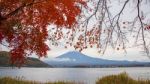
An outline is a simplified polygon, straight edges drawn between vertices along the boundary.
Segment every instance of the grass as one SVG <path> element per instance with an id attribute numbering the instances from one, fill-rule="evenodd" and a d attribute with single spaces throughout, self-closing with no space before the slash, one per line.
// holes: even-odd
<path id="1" fill-rule="evenodd" d="M 5 78 L 0 78 L 0 84 L 76 84 L 72 82 L 62 82 L 64 81 L 53 82 L 43 83 L 35 81 L 31 81 L 23 80 L 20 78 L 15 78 L 7 77 L 3 77 Z"/>
<path id="2" fill-rule="evenodd" d="M 135 80 L 130 77 L 129 77 L 127 73 L 122 73 L 118 75 L 112 75 L 104 77 L 96 81 L 96 84 L 150 84 L 150 80 L 142 80 L 138 79 L 140 80 Z"/>
<path id="3" fill-rule="evenodd" d="M 96 81 L 96 84 L 150 84 L 150 80 L 142 80 L 138 79 L 140 80 L 135 80 L 129 77 L 127 73 L 123 73 L 116 75 L 112 75 L 101 78 Z M 16 78 L 4 77 L 5 78 L 0 78 L 0 84 L 84 84 L 82 83 L 68 82 L 60 81 L 56 82 L 52 82 L 42 83 L 35 81 L 30 81 L 24 80 L 20 78 Z"/>

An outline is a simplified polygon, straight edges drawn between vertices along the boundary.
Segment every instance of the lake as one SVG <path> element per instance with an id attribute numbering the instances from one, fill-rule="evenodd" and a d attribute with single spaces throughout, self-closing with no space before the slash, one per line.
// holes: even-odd
<path id="1" fill-rule="evenodd" d="M 124 72 L 127 72 L 129 75 L 130 76 L 135 79 L 150 79 L 150 67 L 137 67 L 119 68 L 26 68 L 22 67 L 21 69 L 16 68 L 12 69 L 13 68 L 0 67 L 0 77 L 4 77 L 8 76 L 13 77 L 20 77 L 25 80 L 33 80 L 42 82 L 55 81 L 67 81 L 84 82 L 86 84 L 94 84 L 97 79 L 108 75 L 117 74 Z"/>

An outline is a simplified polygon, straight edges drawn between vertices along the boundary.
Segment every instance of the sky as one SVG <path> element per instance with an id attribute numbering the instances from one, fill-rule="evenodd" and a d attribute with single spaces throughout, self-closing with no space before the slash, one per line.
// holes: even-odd
<path id="1" fill-rule="evenodd" d="M 121 50 L 118 51 L 111 48 L 109 46 L 104 54 L 99 54 L 97 49 L 95 48 L 89 48 L 85 50 L 82 51 L 81 53 L 82 53 L 89 56 L 99 58 L 115 60 L 121 60 L 138 61 L 146 61 L 150 62 L 150 59 L 146 56 L 144 56 L 140 51 L 142 50 L 139 48 L 135 47 L 134 48 L 132 44 L 133 42 L 132 38 L 128 38 L 131 39 L 126 49 L 127 51 L 127 53 L 122 50 Z M 74 48 L 71 47 L 66 49 L 64 47 L 60 46 L 50 46 L 51 50 L 47 52 L 49 53 L 47 54 L 48 58 L 53 58 L 68 52 L 70 51 L 74 51 Z M 125 20 L 129 21 L 134 19 L 132 18 L 138 13 L 134 10 L 136 1 L 136 0 L 135 1 L 135 2 L 130 2 L 130 5 L 129 3 L 126 9 L 125 9 L 123 13 L 124 13 L 121 19 L 125 21 Z M 118 0 L 115 1 L 109 0 L 112 1 L 110 7 L 111 5 L 111 11 L 112 15 L 115 15 L 119 11 L 122 6 L 122 4 L 117 2 Z M 146 21 L 149 21 L 150 24 L 150 6 L 148 5 L 143 5 L 142 8 L 147 17 L 146 16 Z M 2 48 L 1 46 L 2 50 L 4 50 L 8 51 L 9 49 L 3 46 Z M 36 55 L 34 54 L 31 56 L 36 57 Z M 124 0 L 119 0 L 122 1 L 126 1 Z M 41 58 L 44 59 L 46 58 Z M 143 4 L 145 4 L 144 2 Z"/>
<path id="2" fill-rule="evenodd" d="M 95 48 L 89 48 L 85 50 L 82 51 L 81 53 L 82 53 L 89 56 L 94 57 L 106 59 L 117 60 L 121 60 L 138 61 L 150 61 L 150 59 L 146 56 L 141 53 L 141 48 L 135 47 L 133 47 L 133 42 L 134 44 L 133 40 L 134 42 L 133 38 L 130 38 L 129 36 L 130 42 L 128 44 L 127 49 L 126 47 L 127 52 L 124 52 L 124 50 L 120 50 L 118 51 L 111 48 L 108 48 L 104 54 L 99 54 L 97 49 Z M 135 9 L 136 4 L 136 0 L 131 0 L 124 11 L 122 15 L 121 20 L 126 21 L 132 21 L 135 16 L 137 13 L 137 11 Z M 69 52 L 70 51 L 74 51 L 74 48 L 72 48 L 64 49 L 64 48 L 59 46 L 59 47 L 54 46 L 54 47 L 51 48 L 52 50 L 48 52 L 48 56 L 49 58 L 53 58 L 65 53 Z M 120 10 L 123 4 L 122 3 L 118 3 L 118 0 L 114 1 L 110 0 L 111 2 L 110 7 L 111 5 L 111 11 L 112 15 L 113 15 L 117 14 Z M 150 10 L 148 10 L 150 7 L 149 5 L 145 5 L 146 3 L 145 1 L 141 7 L 144 11 L 144 15 L 145 13 L 146 17 L 145 21 L 149 21 L 150 24 Z M 95 23 L 91 21 L 90 24 L 91 24 Z M 126 0 L 119 0 L 123 2 Z"/>

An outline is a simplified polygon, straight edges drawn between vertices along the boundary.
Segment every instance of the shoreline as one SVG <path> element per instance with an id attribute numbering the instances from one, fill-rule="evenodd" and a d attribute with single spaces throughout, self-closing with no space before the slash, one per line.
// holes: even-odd
<path id="1" fill-rule="evenodd" d="M 147 80 L 140 79 L 136 80 L 131 78 L 126 72 L 122 72 L 124 73 L 121 73 L 117 75 L 111 75 L 105 76 L 101 78 L 98 78 L 95 82 L 95 84 L 150 84 L 150 80 L 147 79 Z M 5 83 L 10 84 L 87 84 L 83 82 L 73 81 L 59 81 L 59 80 L 55 82 L 49 82 L 51 81 L 45 82 L 31 81 L 23 79 L 24 78 L 18 77 L 13 78 L 11 77 L 0 77 L 0 84 L 7 84 Z"/>

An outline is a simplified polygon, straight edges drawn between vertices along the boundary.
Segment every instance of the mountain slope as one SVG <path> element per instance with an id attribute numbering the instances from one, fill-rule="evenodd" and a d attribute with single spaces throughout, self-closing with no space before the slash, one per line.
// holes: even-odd
<path id="1" fill-rule="evenodd" d="M 51 66 L 47 64 L 39 60 L 39 59 L 28 57 L 26 61 L 24 62 L 26 63 L 21 66 L 25 67 L 49 67 Z M 9 56 L 10 58 L 9 53 L 10 52 L 2 51 L 0 53 L 0 67 L 8 67 L 12 65 L 9 63 Z"/>
<path id="2" fill-rule="evenodd" d="M 71 51 L 73 52 L 69 52 L 64 54 L 60 56 L 55 58 L 56 59 L 49 59 L 45 60 L 45 62 L 53 66 L 54 67 L 108 67 L 112 66 L 110 67 L 115 66 L 141 66 L 150 65 L 150 63 L 138 62 L 134 61 L 130 62 L 132 61 L 122 61 L 108 60 L 97 58 L 90 57 L 85 55 L 81 53 L 76 51 Z"/>

